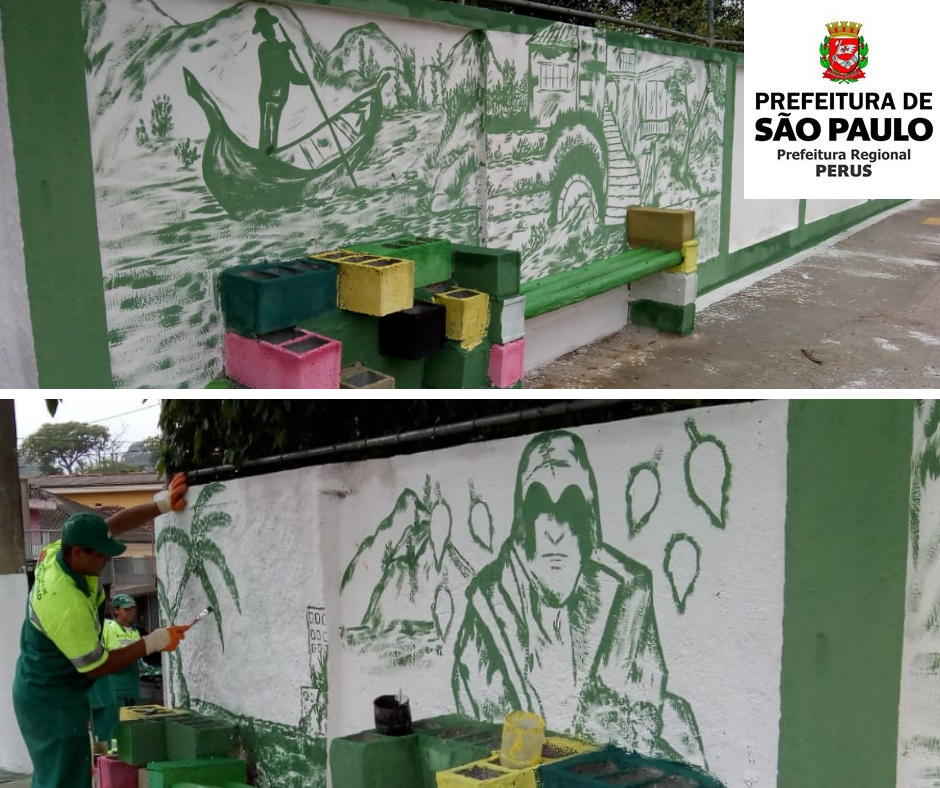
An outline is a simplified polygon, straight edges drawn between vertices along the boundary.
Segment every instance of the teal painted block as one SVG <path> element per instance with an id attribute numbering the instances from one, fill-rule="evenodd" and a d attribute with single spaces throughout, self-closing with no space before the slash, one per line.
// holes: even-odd
<path id="1" fill-rule="evenodd" d="M 470 350 L 464 350 L 458 342 L 447 341 L 442 349 L 425 361 L 424 386 L 437 389 L 456 389 L 485 388 L 487 381 L 487 368 L 491 343 L 485 340 Z"/>
<path id="2" fill-rule="evenodd" d="M 300 259 L 281 263 L 265 262 L 248 266 L 237 266 L 224 270 L 219 276 L 220 299 L 225 325 L 231 330 L 244 335 L 259 335 L 295 326 L 303 321 L 336 311 L 337 307 L 337 268 L 329 263 Z"/>
<path id="3" fill-rule="evenodd" d="M 235 726 L 230 723 L 197 715 L 180 720 L 166 720 L 166 731 L 167 760 L 176 761 L 201 759 L 230 755 L 234 742 Z"/>
<path id="4" fill-rule="evenodd" d="M 415 263 L 414 284 L 416 288 L 450 279 L 452 275 L 451 244 L 448 240 L 405 235 L 394 239 L 350 245 L 342 248 L 386 257 L 411 260 Z"/>
<path id="5" fill-rule="evenodd" d="M 694 329 L 695 307 L 694 303 L 683 306 L 678 306 L 647 300 L 638 300 L 630 303 L 629 310 L 629 318 L 631 323 L 681 335 L 688 335 Z"/>
<path id="6" fill-rule="evenodd" d="M 520 291 L 521 258 L 518 251 L 453 244 L 452 250 L 453 278 L 460 287 L 473 289 L 485 292 L 496 298 L 508 298 L 518 295 Z"/>
<path id="7" fill-rule="evenodd" d="M 366 731 L 350 736 L 333 739 L 330 746 L 329 759 L 333 785 L 344 788 L 386 788 L 390 786 L 417 786 L 420 781 L 419 737 L 413 734 L 406 736 L 385 736 L 372 731 Z"/>
<path id="8" fill-rule="evenodd" d="M 247 773 L 245 761 L 235 758 L 213 758 L 178 761 L 168 761 L 152 763 L 147 767 L 149 788 L 173 788 L 181 783 L 193 783 L 206 786 L 224 786 L 232 782 L 245 783 L 247 779 Z"/>
<path id="9" fill-rule="evenodd" d="M 165 761 L 167 757 L 166 736 L 166 719 L 140 720 L 119 721 L 117 730 L 118 758 L 125 763 L 137 766 L 144 766 L 154 761 Z"/>

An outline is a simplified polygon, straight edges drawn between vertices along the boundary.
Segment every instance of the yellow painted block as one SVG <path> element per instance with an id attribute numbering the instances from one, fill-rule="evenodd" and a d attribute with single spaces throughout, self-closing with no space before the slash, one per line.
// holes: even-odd
<path id="1" fill-rule="evenodd" d="M 928 217 L 921 223 L 928 225 L 940 225 L 940 217 Z"/>
<path id="2" fill-rule="evenodd" d="M 338 266 L 337 289 L 337 307 L 348 311 L 375 316 L 381 316 L 412 308 L 414 301 L 414 261 L 345 250 L 334 250 L 312 255 L 312 259 L 334 263 Z"/>
<path id="3" fill-rule="evenodd" d="M 629 207 L 627 215 L 627 234 L 628 244 L 630 248 L 644 247 L 679 251 L 684 243 L 694 238 L 694 211 L 682 209 L 672 209 L 637 207 Z"/>
<path id="4" fill-rule="evenodd" d="M 445 334 L 448 339 L 460 342 L 463 349 L 469 350 L 477 346 L 487 334 L 489 320 L 489 297 L 486 293 L 465 288 L 458 288 L 433 296 L 433 302 L 445 306 Z"/>
<path id="5" fill-rule="evenodd" d="M 682 243 L 682 255 L 683 261 L 680 265 L 664 269 L 670 272 L 689 274 L 695 273 L 697 269 L 698 240 L 691 240 Z"/>
<path id="6" fill-rule="evenodd" d="M 500 765 L 498 755 L 488 759 L 472 762 L 452 769 L 436 772 L 436 783 L 438 788 L 536 788 L 535 767 L 519 770 L 512 770 Z"/>
<path id="7" fill-rule="evenodd" d="M 184 710 L 155 705 L 141 705 L 139 706 L 121 707 L 119 710 L 119 721 L 123 721 L 145 719 L 164 719 L 170 717 L 184 715 L 190 713 Z"/>

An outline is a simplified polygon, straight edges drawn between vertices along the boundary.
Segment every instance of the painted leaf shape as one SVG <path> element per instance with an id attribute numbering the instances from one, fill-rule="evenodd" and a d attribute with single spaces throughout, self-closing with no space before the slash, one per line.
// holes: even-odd
<path id="1" fill-rule="evenodd" d="M 674 601 L 680 614 L 685 613 L 686 601 L 693 591 L 700 571 L 700 561 L 701 551 L 699 545 L 690 535 L 678 533 L 673 535 L 666 547 L 664 561 L 664 570 L 670 583 Z"/>
<path id="2" fill-rule="evenodd" d="M 454 607 L 453 598 L 449 590 L 443 582 L 437 588 L 432 606 L 432 612 L 435 626 L 438 636 L 442 641 L 446 641 L 452 625 L 454 616 Z"/>
<path id="3" fill-rule="evenodd" d="M 660 478 L 657 464 L 650 462 L 646 462 L 633 467 L 629 472 L 626 493 L 628 531 L 631 538 L 636 536 L 648 523 L 659 502 L 661 490 Z"/>
<path id="4" fill-rule="evenodd" d="M 732 477 L 732 469 L 725 445 L 713 435 L 701 435 L 692 419 L 686 421 L 686 428 L 691 440 L 691 446 L 685 458 L 685 471 L 687 487 L 691 500 L 706 512 L 714 526 L 724 529 L 727 522 L 727 510 Z"/>
<path id="5" fill-rule="evenodd" d="M 494 533 L 493 519 L 488 506 L 485 502 L 480 499 L 476 499 L 473 503 L 470 510 L 469 523 L 471 535 L 475 541 L 489 552 L 492 552 L 492 548 Z"/>
<path id="6" fill-rule="evenodd" d="M 436 568 L 440 570 L 445 552 L 450 539 L 452 520 L 450 506 L 441 499 L 432 511 L 430 527 L 430 539 L 434 555 Z"/>

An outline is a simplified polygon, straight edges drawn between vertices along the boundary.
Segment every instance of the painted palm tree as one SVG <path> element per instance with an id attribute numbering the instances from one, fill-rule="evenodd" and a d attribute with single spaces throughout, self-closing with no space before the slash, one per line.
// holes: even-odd
<path id="1" fill-rule="evenodd" d="M 159 600 L 165 623 L 177 623 L 184 592 L 191 579 L 195 577 L 199 582 L 213 611 L 221 644 L 224 651 L 224 638 L 222 622 L 222 613 L 217 593 L 207 571 L 207 564 L 212 563 L 217 567 L 239 612 L 240 604 L 238 588 L 221 549 L 210 537 L 211 532 L 231 526 L 231 516 L 226 512 L 218 510 L 205 511 L 211 498 L 225 489 L 224 484 L 213 482 L 202 488 L 195 503 L 189 533 L 176 526 L 170 526 L 163 529 L 157 539 L 156 547 L 158 552 L 168 544 L 174 544 L 184 551 L 186 560 L 172 603 L 161 578 L 157 579 Z M 171 669 L 175 669 L 182 704 L 188 707 L 189 699 L 178 651 L 170 654 Z"/>

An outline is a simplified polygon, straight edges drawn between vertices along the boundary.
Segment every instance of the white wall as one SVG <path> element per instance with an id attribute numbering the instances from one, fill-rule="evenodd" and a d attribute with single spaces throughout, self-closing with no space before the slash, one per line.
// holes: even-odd
<path id="1" fill-rule="evenodd" d="M 228 513 L 232 523 L 210 531 L 236 581 L 240 596 L 240 613 L 215 566 L 206 563 L 224 615 L 224 656 L 212 620 L 200 624 L 180 647 L 190 696 L 257 719 L 296 725 L 302 687 L 310 681 L 305 611 L 312 605 L 326 607 L 330 652 L 328 724 L 330 737 L 372 727 L 372 700 L 379 694 L 402 692 L 410 697 L 415 719 L 451 712 L 457 708 L 452 676 L 470 580 L 494 561 L 512 526 L 516 471 L 531 436 L 360 463 L 318 467 L 226 482 L 199 515 Z M 730 788 L 776 784 L 786 496 L 786 402 L 760 402 L 573 429 L 583 441 L 597 484 L 602 541 L 649 570 L 652 608 L 668 676 L 664 690 L 685 701 L 696 719 L 708 768 Z M 716 523 L 692 500 L 684 465 L 694 443 L 685 419 L 691 418 L 700 435 L 714 435 L 724 444 L 731 468 L 726 515 Z M 572 646 L 562 642 L 537 649 L 545 664 L 524 677 L 541 696 L 550 727 L 578 730 L 579 690 L 571 680 Z M 724 461 L 717 445 L 705 440 L 689 459 L 695 489 L 720 514 Z M 172 597 L 187 557 L 177 546 L 161 549 L 158 570 Z M 617 734 L 641 750 L 657 746 L 644 738 L 646 708 Z M 199 582 L 190 582 L 178 620 L 184 620 L 207 603 Z M 645 527 L 629 528 L 626 495 L 632 469 L 637 477 L 629 492 L 637 510 L 634 522 L 655 503 Z M 193 500 L 182 515 L 162 518 L 159 528 L 178 527 L 192 535 Z M 598 632 L 586 627 L 585 666 L 602 650 Z M 623 609 L 642 597 L 644 569 L 637 568 Z M 664 567 L 669 541 L 679 533 L 687 536 L 670 555 L 676 590 Z M 478 676 L 469 681 L 475 700 L 486 696 L 486 680 Z M 639 658 L 632 663 L 657 687 L 653 667 Z M 583 728 L 592 729 L 594 707 L 587 704 Z M 693 540 L 700 550 L 700 571 L 696 578 Z M 510 630 L 506 607 L 494 612 Z M 665 700 L 661 692 L 653 691 L 652 708 Z M 675 596 L 690 588 L 681 610 Z M 612 601 L 598 591 L 599 610 Z M 522 585 L 520 600 L 538 587 Z M 652 466 L 660 478 L 658 500 Z M 615 670 L 617 682 L 629 673 Z"/>
<path id="2" fill-rule="evenodd" d="M 13 712 L 11 692 L 16 664 L 19 654 L 20 634 L 24 619 L 28 594 L 26 576 L 22 574 L 0 575 L 0 689 L 0 764 L 0 768 L 12 772 L 29 773 L 33 768 Z"/>
<path id="3" fill-rule="evenodd" d="M 806 205 L 805 222 L 809 223 L 858 205 L 864 204 L 867 200 L 863 199 L 832 199 L 830 200 L 807 200 Z"/>
<path id="4" fill-rule="evenodd" d="M 3 43 L 0 35 L 0 281 L 4 282 L 0 290 L 0 336 L 4 337 L 0 345 L 0 388 L 36 388 L 38 381 L 27 293 L 23 247 L 8 106 L 6 70 L 3 66 Z"/>
<path id="5" fill-rule="evenodd" d="M 742 65 L 736 70 L 735 108 L 732 174 L 731 217 L 729 241 L 729 253 L 768 239 L 797 227 L 799 220 L 799 200 L 744 200 L 744 69 Z"/>

